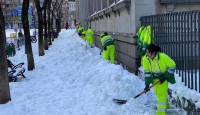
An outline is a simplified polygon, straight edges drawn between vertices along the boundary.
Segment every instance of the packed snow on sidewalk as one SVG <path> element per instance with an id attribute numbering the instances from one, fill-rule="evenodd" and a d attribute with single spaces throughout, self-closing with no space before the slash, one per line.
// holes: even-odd
<path id="1" fill-rule="evenodd" d="M 135 99 L 133 98 L 144 89 L 144 82 L 135 75 L 123 69 L 121 65 L 110 64 L 110 62 L 103 60 L 102 55 L 99 55 L 100 49 L 96 47 L 90 48 L 85 41 L 82 40 L 77 34 L 75 30 L 62 30 L 58 38 L 52 43 L 54 44 L 48 48 L 50 49 L 45 51 L 45 56 L 38 56 L 38 43 L 32 43 L 35 65 L 35 69 L 32 71 L 26 71 L 25 73 L 26 79 L 20 77 L 17 82 L 10 82 L 10 91 L 12 100 L 6 104 L 0 104 L 0 115 L 155 115 L 156 98 L 153 90 Z M 24 53 L 24 46 L 17 53 L 15 57 L 8 57 L 15 65 L 21 62 L 25 62 L 25 67 L 27 67 L 27 57 Z M 112 102 L 113 98 L 124 99 L 128 99 L 127 103 L 123 105 L 118 105 Z"/>

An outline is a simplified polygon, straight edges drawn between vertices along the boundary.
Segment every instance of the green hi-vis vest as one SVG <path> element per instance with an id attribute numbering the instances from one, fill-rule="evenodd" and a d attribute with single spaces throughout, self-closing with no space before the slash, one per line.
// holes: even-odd
<path id="1" fill-rule="evenodd" d="M 153 60 L 151 59 L 146 55 L 143 57 L 143 65 L 145 81 L 145 85 L 148 85 L 152 83 L 153 85 L 153 79 L 160 79 L 165 76 L 168 79 L 166 80 L 172 84 L 176 83 L 175 82 L 174 74 L 176 65 L 175 63 L 170 57 L 163 53 L 158 52 L 156 56 Z"/>
<path id="2" fill-rule="evenodd" d="M 149 25 L 144 29 L 146 29 L 143 42 L 143 46 L 142 50 L 145 51 L 146 47 L 151 43 L 151 39 L 152 33 L 151 26 Z"/>
<path id="3" fill-rule="evenodd" d="M 139 54 L 141 57 L 145 55 L 146 54 L 145 50 L 148 45 L 151 44 L 151 40 L 152 34 L 153 33 L 150 25 L 146 26 L 148 27 L 144 27 L 142 26 L 139 30 L 137 34 L 138 35 L 137 42 L 137 46 L 138 44 L 137 49 L 137 50 Z"/>
<path id="4" fill-rule="evenodd" d="M 86 36 L 93 36 L 94 34 L 93 30 L 92 29 L 88 29 L 86 32 Z"/>
<path id="5" fill-rule="evenodd" d="M 84 30 L 84 29 L 81 25 L 78 29 L 78 33 Z"/>
<path id="6" fill-rule="evenodd" d="M 102 47 L 105 47 L 110 45 L 114 45 L 114 40 L 110 35 L 106 35 L 108 36 L 103 36 L 105 37 L 101 38 Z"/>
<path id="7" fill-rule="evenodd" d="M 81 33 L 81 37 L 85 37 L 86 35 L 86 31 L 84 29 Z"/>
<path id="8" fill-rule="evenodd" d="M 141 53 L 141 52 L 143 45 L 143 39 L 142 35 L 144 35 L 144 33 L 145 31 L 143 25 L 139 30 L 137 34 L 138 38 L 137 39 L 137 51 L 140 56 L 142 56 L 145 54 Z M 142 34 L 142 33 L 143 33 L 143 34 Z"/>

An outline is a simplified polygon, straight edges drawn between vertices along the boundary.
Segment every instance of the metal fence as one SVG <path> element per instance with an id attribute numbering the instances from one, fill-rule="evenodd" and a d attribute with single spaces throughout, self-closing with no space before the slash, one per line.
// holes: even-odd
<path id="1" fill-rule="evenodd" d="M 163 52 L 169 55 L 176 63 L 176 69 L 177 67 L 176 73 L 178 73 L 182 78 L 182 82 L 184 82 L 185 86 L 188 86 L 188 88 L 193 89 L 199 92 L 200 92 L 200 80 L 199 76 L 200 66 L 200 11 L 187 11 L 183 12 L 179 12 L 163 14 L 147 16 L 141 17 L 141 25 L 144 26 L 151 25 L 154 33 L 154 35 L 152 38 L 152 42 L 154 42 L 160 46 Z"/>

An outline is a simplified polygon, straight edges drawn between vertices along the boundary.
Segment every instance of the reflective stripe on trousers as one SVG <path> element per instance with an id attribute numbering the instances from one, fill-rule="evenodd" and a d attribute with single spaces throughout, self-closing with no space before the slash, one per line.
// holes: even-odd
<path id="1" fill-rule="evenodd" d="M 115 49 L 114 45 L 109 45 L 111 46 L 106 46 L 107 50 L 103 50 L 103 51 L 104 57 L 103 55 L 104 60 L 110 60 L 113 65 L 115 61 Z"/>
<path id="2" fill-rule="evenodd" d="M 158 84 L 153 88 L 157 98 L 157 106 L 156 115 L 166 115 L 165 109 L 166 111 L 167 97 L 168 83 L 167 81 L 163 82 L 162 84 Z M 158 81 L 160 79 L 154 79 L 154 83 Z"/>

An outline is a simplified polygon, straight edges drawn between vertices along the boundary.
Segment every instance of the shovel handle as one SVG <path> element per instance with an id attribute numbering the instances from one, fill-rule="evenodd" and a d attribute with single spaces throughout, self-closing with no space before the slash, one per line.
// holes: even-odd
<path id="1" fill-rule="evenodd" d="M 153 87 L 159 83 L 160 83 L 160 80 L 158 81 L 149 87 L 148 90 L 149 90 Z M 141 93 L 134 97 L 135 98 L 139 97 L 140 96 L 145 93 L 146 93 L 146 90 L 142 91 Z"/>

